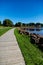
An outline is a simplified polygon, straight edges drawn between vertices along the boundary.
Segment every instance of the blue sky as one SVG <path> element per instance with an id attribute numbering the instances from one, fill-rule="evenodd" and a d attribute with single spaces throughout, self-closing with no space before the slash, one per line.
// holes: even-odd
<path id="1" fill-rule="evenodd" d="M 43 0 L 0 0 L 0 20 L 3 21 L 5 19 L 11 19 L 12 20 L 14 24 L 19 21 L 19 22 L 23 22 L 28 23 L 33 22 L 37 23 L 35 22 L 42 22 L 43 24 Z"/>

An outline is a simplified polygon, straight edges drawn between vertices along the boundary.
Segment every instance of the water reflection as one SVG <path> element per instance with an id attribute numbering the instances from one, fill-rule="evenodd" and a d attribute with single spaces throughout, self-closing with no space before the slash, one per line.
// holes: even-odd
<path id="1" fill-rule="evenodd" d="M 41 35 L 43 35 L 43 28 L 36 28 L 32 29 L 28 29 L 27 31 L 31 33 L 35 33 Z"/>

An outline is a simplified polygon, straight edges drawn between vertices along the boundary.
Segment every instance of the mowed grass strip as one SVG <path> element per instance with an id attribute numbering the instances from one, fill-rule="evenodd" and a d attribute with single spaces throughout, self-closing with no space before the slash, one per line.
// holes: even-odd
<path id="1" fill-rule="evenodd" d="M 34 45 L 30 43 L 30 37 L 26 35 L 21 35 L 18 30 L 19 29 L 15 29 L 14 33 L 17 39 L 18 43 L 19 46 L 23 55 L 26 65 L 43 65 L 43 53 L 36 47 L 38 46 L 34 46 Z"/>
<path id="2" fill-rule="evenodd" d="M 6 32 L 12 28 L 13 27 L 0 27 L 0 36 L 4 34 Z"/>

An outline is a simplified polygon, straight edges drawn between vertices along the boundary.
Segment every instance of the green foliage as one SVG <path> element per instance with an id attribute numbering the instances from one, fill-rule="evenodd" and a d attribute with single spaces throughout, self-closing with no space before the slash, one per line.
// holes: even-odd
<path id="1" fill-rule="evenodd" d="M 3 22 L 3 25 L 6 26 L 13 26 L 13 22 L 11 20 L 7 19 L 6 18 Z"/>
<path id="2" fill-rule="evenodd" d="M 36 25 L 41 25 L 41 23 L 36 23 Z"/>
<path id="3" fill-rule="evenodd" d="M 41 22 L 41 27 L 43 27 L 43 24 Z"/>
<path id="4" fill-rule="evenodd" d="M 22 23 L 22 26 L 26 26 L 26 24 L 24 23 Z"/>
<path id="5" fill-rule="evenodd" d="M 30 23 L 27 25 L 32 26 L 34 25 L 35 27 L 35 23 Z"/>
<path id="6" fill-rule="evenodd" d="M 0 20 L 0 24 L 1 26 L 1 22 Z"/>
<path id="7" fill-rule="evenodd" d="M 23 23 L 19 22 L 15 24 L 15 26 L 19 26 L 19 28 L 22 24 Z"/>
<path id="8" fill-rule="evenodd" d="M 30 26 L 41 27 L 42 26 L 43 28 L 43 23 L 23 23 L 19 22 L 14 25 L 16 26 L 20 26 L 18 27 L 23 26 Z"/>
<path id="9" fill-rule="evenodd" d="M 43 65 L 43 53 L 37 48 L 38 47 L 30 43 L 30 37 L 26 35 L 23 35 L 19 34 L 19 32 L 16 28 L 14 32 L 18 42 L 20 48 L 24 57 L 24 58 L 26 65 Z"/>
<path id="10" fill-rule="evenodd" d="M 35 23 L 36 27 L 41 26 L 41 23 L 36 23 L 36 25 Z"/>

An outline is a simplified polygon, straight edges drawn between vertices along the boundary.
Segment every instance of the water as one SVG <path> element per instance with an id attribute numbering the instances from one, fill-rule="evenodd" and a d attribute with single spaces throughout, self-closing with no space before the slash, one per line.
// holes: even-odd
<path id="1" fill-rule="evenodd" d="M 40 29 L 35 28 L 33 29 L 26 30 L 29 31 L 27 32 L 38 34 L 42 36 L 43 36 L 43 28 L 38 28 Z"/>

